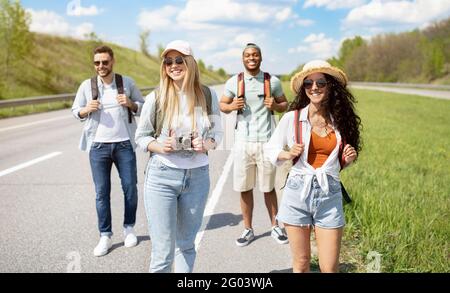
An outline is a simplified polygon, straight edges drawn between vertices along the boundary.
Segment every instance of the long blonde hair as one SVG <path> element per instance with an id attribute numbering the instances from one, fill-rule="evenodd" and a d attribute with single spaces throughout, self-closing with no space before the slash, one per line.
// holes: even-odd
<path id="1" fill-rule="evenodd" d="M 209 121 L 207 113 L 206 99 L 203 93 L 200 81 L 200 75 L 197 63 L 193 57 L 189 55 L 187 56 L 183 55 L 183 62 L 186 68 L 186 74 L 183 80 L 182 90 L 187 97 L 188 109 L 188 113 L 191 118 L 191 127 L 193 131 L 196 130 L 196 124 L 197 114 L 195 110 L 197 107 L 201 107 L 202 114 L 209 125 Z M 162 61 L 160 68 L 159 105 L 159 110 L 165 114 L 158 116 L 160 117 L 165 116 L 163 123 L 169 130 L 174 119 L 179 113 L 179 97 L 173 79 L 168 76 L 166 70 L 166 65 Z"/>

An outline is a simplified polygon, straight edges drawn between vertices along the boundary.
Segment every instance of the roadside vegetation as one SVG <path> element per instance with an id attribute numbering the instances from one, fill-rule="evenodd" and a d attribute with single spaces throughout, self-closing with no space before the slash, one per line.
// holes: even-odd
<path id="1" fill-rule="evenodd" d="M 338 56 L 328 60 L 331 64 L 343 69 L 348 74 L 350 81 L 391 82 L 445 84 L 450 84 L 450 18 L 436 22 L 423 29 L 418 29 L 408 32 L 383 34 L 377 35 L 368 40 L 358 36 L 351 39 L 346 39 L 341 45 Z M 302 69 L 303 63 L 290 74 L 285 76 L 284 80 L 289 80 L 293 73 Z"/>

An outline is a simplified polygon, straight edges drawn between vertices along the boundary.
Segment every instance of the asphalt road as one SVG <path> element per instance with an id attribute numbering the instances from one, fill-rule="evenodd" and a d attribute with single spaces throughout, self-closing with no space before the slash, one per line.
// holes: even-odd
<path id="1" fill-rule="evenodd" d="M 2 244 L 0 248 L 0 272 L 147 272 L 150 260 L 151 242 L 149 238 L 143 201 L 144 169 L 148 159 L 147 155 L 138 150 L 138 178 L 139 198 L 136 227 L 139 243 L 135 248 L 124 248 L 122 239 L 123 197 L 117 172 L 113 167 L 112 182 L 113 249 L 105 257 L 96 257 L 91 253 L 98 240 L 94 187 L 92 181 L 87 153 L 77 150 L 82 124 L 71 116 L 70 109 L 59 111 L 0 120 L 0 194 L 2 201 L 0 208 L 0 235 Z M 256 272 L 287 271 L 291 269 L 289 246 L 277 244 L 270 236 L 270 223 L 264 204 L 262 192 L 255 191 L 254 226 L 257 238 L 249 247 L 240 248 L 235 245 L 235 240 L 242 232 L 242 219 L 239 203 L 239 194 L 232 190 L 232 165 L 227 161 L 233 141 L 234 117 L 226 115 L 224 121 L 228 128 L 224 141 L 219 149 L 210 153 L 210 167 L 211 183 L 210 196 L 202 227 L 197 238 L 199 246 L 195 272 Z M 221 87 L 216 92 L 221 95 Z"/>

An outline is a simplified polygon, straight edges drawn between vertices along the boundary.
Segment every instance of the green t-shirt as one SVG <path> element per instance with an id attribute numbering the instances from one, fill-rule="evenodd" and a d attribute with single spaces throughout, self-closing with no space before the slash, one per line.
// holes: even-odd
<path id="1" fill-rule="evenodd" d="M 238 115 L 237 129 L 235 131 L 235 141 L 261 142 L 267 142 L 272 134 L 275 127 L 274 122 L 275 121 L 271 114 L 271 111 L 266 108 L 264 104 L 264 74 L 261 70 L 255 77 L 246 72 L 244 73 L 245 91 L 245 106 L 241 115 Z M 237 75 L 235 75 L 226 82 L 225 87 L 224 94 L 226 97 L 233 98 L 237 96 Z M 280 80 L 275 76 L 271 75 L 270 83 L 271 85 L 271 95 L 274 97 L 280 97 L 284 94 L 282 89 Z"/>

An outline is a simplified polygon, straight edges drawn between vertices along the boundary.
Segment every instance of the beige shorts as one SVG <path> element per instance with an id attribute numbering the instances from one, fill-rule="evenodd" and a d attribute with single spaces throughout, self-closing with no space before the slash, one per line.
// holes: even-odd
<path id="1" fill-rule="evenodd" d="M 243 192 L 251 190 L 256 186 L 256 178 L 258 178 L 258 187 L 261 192 L 271 192 L 274 188 L 276 167 L 268 161 L 264 161 L 263 150 L 263 142 L 236 142 L 233 151 L 234 161 L 233 184 L 234 191 Z"/>

